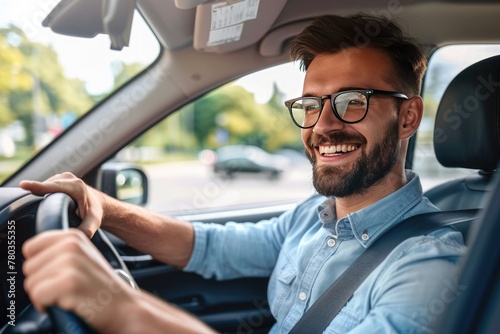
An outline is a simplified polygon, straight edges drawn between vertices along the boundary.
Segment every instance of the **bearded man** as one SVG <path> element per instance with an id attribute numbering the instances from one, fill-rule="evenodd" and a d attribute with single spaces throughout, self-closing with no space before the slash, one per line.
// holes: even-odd
<path id="1" fill-rule="evenodd" d="M 64 192 L 76 200 L 83 222 L 79 229 L 42 233 L 24 244 L 25 288 L 35 306 L 42 311 L 49 305 L 59 305 L 84 317 L 78 307 L 85 299 L 114 284 L 122 284 L 88 239 L 101 226 L 142 252 L 150 254 L 156 259 L 208 278 L 231 279 L 241 277 L 270 276 L 268 291 L 270 308 L 276 320 L 272 333 L 288 333 L 321 294 L 368 248 L 389 229 L 410 216 L 438 210 L 423 195 L 418 175 L 404 168 L 408 142 L 420 124 L 423 108 L 419 93 L 427 61 L 417 43 L 404 34 L 395 23 L 383 18 L 355 14 L 349 17 L 327 16 L 318 18 L 297 37 L 292 46 L 292 58 L 300 61 L 306 71 L 302 96 L 285 102 L 294 123 L 300 128 L 307 155 L 311 161 L 316 194 L 281 216 L 254 224 L 206 224 L 185 222 L 118 201 L 88 186 L 71 174 L 58 175 L 42 183 L 24 180 L 20 186 L 37 194 Z M 464 251 L 462 235 L 451 228 L 443 228 L 427 235 L 411 238 L 398 245 L 363 283 L 326 329 L 325 333 L 415 333 L 429 330 L 431 317 L 426 316 L 430 304 L 444 289 Z M 212 331 L 197 319 L 144 292 L 123 287 L 103 310 L 87 321 L 99 331 L 123 333 L 154 332 L 199 333 Z M 359 32 L 368 29 L 378 32 L 360 41 Z"/>

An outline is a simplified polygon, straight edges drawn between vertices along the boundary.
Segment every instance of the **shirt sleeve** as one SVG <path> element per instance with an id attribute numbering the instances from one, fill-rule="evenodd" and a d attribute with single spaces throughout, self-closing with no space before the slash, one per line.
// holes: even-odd
<path id="1" fill-rule="evenodd" d="M 467 287 L 457 286 L 455 276 L 459 260 L 466 248 L 457 240 L 461 238 L 457 232 L 447 233 L 448 237 L 439 240 L 430 236 L 420 237 L 417 242 L 403 250 L 400 246 L 389 261 L 384 271 L 371 287 L 370 297 L 373 306 L 366 317 L 355 327 L 349 332 L 350 334 L 373 333 L 433 333 L 432 325 L 445 310 L 460 294 Z M 406 240 L 406 247 L 413 240 Z"/>
<path id="2" fill-rule="evenodd" d="M 227 279 L 242 277 L 264 277 L 270 275 L 276 263 L 281 247 L 291 223 L 294 210 L 284 213 L 279 217 L 257 223 L 239 223 L 229 222 L 224 225 L 211 223 L 193 223 L 195 235 L 194 248 L 190 260 L 184 270 L 197 273 L 206 278 Z"/>

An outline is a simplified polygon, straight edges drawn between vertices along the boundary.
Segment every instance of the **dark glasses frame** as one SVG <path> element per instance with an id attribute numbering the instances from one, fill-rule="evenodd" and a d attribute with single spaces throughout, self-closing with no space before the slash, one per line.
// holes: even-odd
<path id="1" fill-rule="evenodd" d="M 324 106 L 324 99 L 330 99 L 330 103 L 333 111 L 336 117 L 341 121 L 348 124 L 352 124 L 357 123 L 363 120 L 366 116 L 368 112 L 369 106 L 370 97 L 373 95 L 383 95 L 403 99 L 408 99 L 408 96 L 402 93 L 397 92 L 380 90 L 370 89 L 364 90 L 349 90 L 337 92 L 330 95 L 318 96 L 319 97 L 310 96 L 300 97 L 288 100 L 284 102 L 285 105 L 288 109 L 293 122 L 300 128 L 305 129 L 311 128 L 315 126 L 319 120 Z M 351 92 L 362 93 L 366 98 L 367 103 L 365 113 L 359 120 L 355 121 L 347 121 L 340 117 L 335 104 L 335 100 L 340 96 Z M 312 99 L 317 101 L 320 107 L 317 119 L 312 125 L 308 126 L 304 126 L 296 121 L 293 115 L 292 108 L 293 103 L 297 101 L 304 99 Z"/>

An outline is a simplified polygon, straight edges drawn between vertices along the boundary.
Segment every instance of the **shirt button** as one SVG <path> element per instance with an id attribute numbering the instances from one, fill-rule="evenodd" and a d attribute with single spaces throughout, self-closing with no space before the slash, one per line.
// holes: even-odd
<path id="1" fill-rule="evenodd" d="M 301 301 L 305 301 L 307 299 L 307 295 L 306 292 L 300 292 L 299 294 L 299 298 Z"/>
<path id="2" fill-rule="evenodd" d="M 327 244 L 329 247 L 333 247 L 337 244 L 336 243 L 335 239 L 331 238 L 327 240 Z"/>

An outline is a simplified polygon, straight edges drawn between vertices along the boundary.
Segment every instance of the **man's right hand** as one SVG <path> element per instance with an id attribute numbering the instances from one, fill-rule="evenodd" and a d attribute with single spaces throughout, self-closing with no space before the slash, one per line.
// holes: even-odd
<path id="1" fill-rule="evenodd" d="M 79 227 L 87 237 L 91 238 L 100 226 L 103 219 L 104 211 L 104 206 L 106 199 L 102 193 L 87 185 L 80 179 L 71 173 L 67 172 L 66 173 L 58 174 L 50 178 L 43 182 L 31 181 L 21 181 L 19 185 L 22 188 L 29 191 L 35 195 L 42 196 L 49 193 L 61 192 L 67 194 L 76 202 L 78 207 L 77 214 L 82 218 L 82 222 Z"/>

